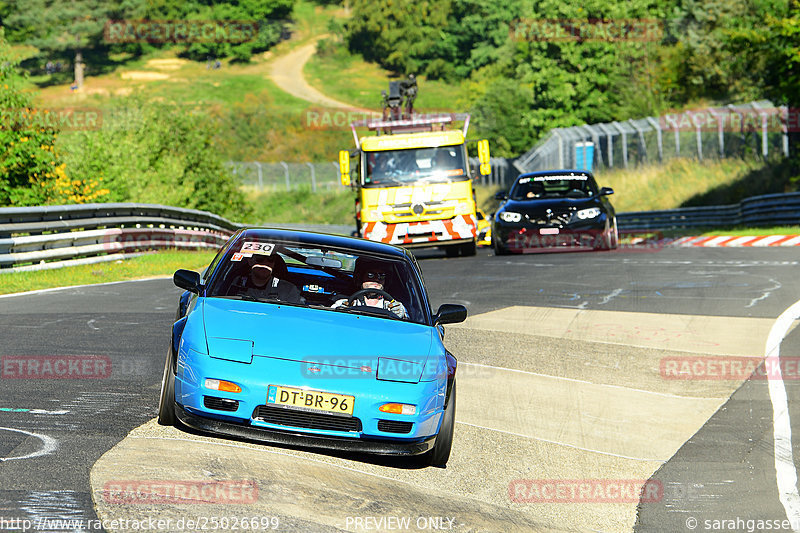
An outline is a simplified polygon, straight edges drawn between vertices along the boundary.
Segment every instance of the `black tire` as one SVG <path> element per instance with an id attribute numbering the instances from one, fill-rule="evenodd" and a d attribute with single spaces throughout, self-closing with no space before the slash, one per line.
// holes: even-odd
<path id="1" fill-rule="evenodd" d="M 458 257 L 460 249 L 460 245 L 449 245 L 445 247 L 446 256 L 449 258 L 456 257 Z"/>
<path id="2" fill-rule="evenodd" d="M 612 233 L 610 249 L 614 250 L 618 248 L 619 242 L 619 233 L 616 218 L 614 220 Z"/>
<path id="3" fill-rule="evenodd" d="M 477 248 L 476 241 L 474 240 L 470 242 L 461 245 L 460 250 L 462 256 L 466 257 L 475 256 Z"/>
<path id="4" fill-rule="evenodd" d="M 175 396 L 174 385 L 175 379 L 172 349 L 171 346 L 166 359 L 159 402 L 158 419 L 158 424 L 166 426 L 172 426 L 176 425 L 177 419 L 175 413 Z"/>
<path id="5" fill-rule="evenodd" d="M 499 239 L 495 239 L 493 235 L 492 241 L 492 245 L 496 256 L 508 255 L 508 250 L 500 243 Z"/>
<path id="6" fill-rule="evenodd" d="M 450 455 L 452 446 L 454 430 L 456 402 L 456 384 L 454 381 L 448 402 L 443 415 L 442 423 L 433 448 L 427 452 L 425 458 L 428 466 L 445 467 Z"/>

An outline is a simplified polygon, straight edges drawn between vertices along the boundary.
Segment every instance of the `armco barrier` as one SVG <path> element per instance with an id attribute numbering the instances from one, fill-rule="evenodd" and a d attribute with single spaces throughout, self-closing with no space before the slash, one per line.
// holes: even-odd
<path id="1" fill-rule="evenodd" d="M 163 248 L 203 249 L 220 247 L 240 225 L 214 214 L 203 211 L 148 204 L 118 203 L 12 208 L 0 208 L 0 272 L 56 268 L 77 262 L 92 263 L 115 260 L 144 251 Z"/>
<path id="2" fill-rule="evenodd" d="M 167 248 L 196 249 L 217 248 L 226 242 L 229 236 L 242 226 L 217 215 L 204 211 L 149 204 L 120 203 L 32 207 L 0 208 L 0 272 L 49 269 L 78 264 L 87 264 L 117 260 L 138 255 L 144 251 Z M 341 225 L 271 224 L 272 227 L 329 233 L 349 234 L 352 227 Z"/>
<path id="3" fill-rule="evenodd" d="M 657 230 L 733 226 L 763 226 L 796 225 L 800 224 L 800 192 L 765 195 L 747 198 L 738 204 L 719 206 L 693 207 L 662 211 L 630 212 L 617 214 L 618 226 L 624 230 Z"/>

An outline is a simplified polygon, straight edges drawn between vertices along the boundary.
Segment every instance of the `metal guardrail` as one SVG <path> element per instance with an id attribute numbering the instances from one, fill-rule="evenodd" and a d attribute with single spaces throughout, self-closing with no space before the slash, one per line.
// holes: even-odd
<path id="1" fill-rule="evenodd" d="M 164 248 L 204 249 L 220 247 L 228 237 L 242 226 L 217 215 L 203 211 L 150 204 L 116 203 L 14 208 L 0 208 L 0 272 L 59 268 L 67 265 L 111 261 L 139 254 L 143 251 Z M 800 192 L 751 197 L 732 205 L 682 208 L 673 210 L 617 213 L 617 219 L 621 230 L 656 230 L 729 226 L 800 225 Z M 351 226 L 337 225 L 317 225 L 281 224 L 276 227 L 349 234 Z"/>
<path id="2" fill-rule="evenodd" d="M 143 251 L 164 248 L 202 249 L 219 247 L 241 226 L 215 214 L 204 211 L 149 204 L 117 203 L 34 207 L 0 208 L 0 272 L 58 268 L 71 264 L 104 262 L 137 255 Z"/>
<path id="3" fill-rule="evenodd" d="M 32 207 L 0 208 L 0 272 L 52 269 L 75 264 L 89 264 L 117 260 L 139 255 L 144 251 L 167 248 L 194 249 L 214 249 L 224 244 L 230 235 L 243 226 L 216 215 L 205 211 L 150 204 L 121 203 Z M 344 225 L 269 224 L 273 227 L 349 235 L 353 227 Z"/>
<path id="4" fill-rule="evenodd" d="M 715 206 L 681 208 L 673 210 L 617 213 L 617 218 L 620 229 L 629 230 L 656 230 L 729 226 L 749 226 L 794 225 L 800 224 L 800 192 L 795 193 L 773 194 L 747 198 L 738 204 Z"/>

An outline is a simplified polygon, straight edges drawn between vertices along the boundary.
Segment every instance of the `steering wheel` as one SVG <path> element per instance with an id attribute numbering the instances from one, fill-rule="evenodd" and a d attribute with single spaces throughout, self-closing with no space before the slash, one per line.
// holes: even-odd
<path id="1" fill-rule="evenodd" d="M 348 299 L 348 305 L 350 305 L 357 299 L 361 296 L 365 296 L 367 294 L 377 294 L 381 296 L 390 301 L 394 298 L 387 292 L 381 289 L 368 288 L 359 290 L 352 294 Z"/>

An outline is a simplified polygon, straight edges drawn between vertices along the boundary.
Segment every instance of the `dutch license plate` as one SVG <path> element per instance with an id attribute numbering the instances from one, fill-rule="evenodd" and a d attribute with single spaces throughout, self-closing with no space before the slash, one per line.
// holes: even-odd
<path id="1" fill-rule="evenodd" d="M 267 404 L 283 406 L 305 410 L 327 412 L 352 416 L 354 405 L 354 396 L 287 387 L 270 385 L 268 389 Z"/>

